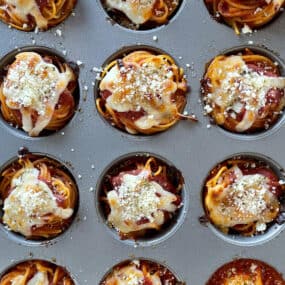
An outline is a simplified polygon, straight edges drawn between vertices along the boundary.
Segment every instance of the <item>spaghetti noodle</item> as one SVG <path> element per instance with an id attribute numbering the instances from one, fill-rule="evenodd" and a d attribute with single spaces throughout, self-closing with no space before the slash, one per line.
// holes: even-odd
<path id="1" fill-rule="evenodd" d="M 244 49 L 241 54 L 235 55 L 220 55 L 215 57 L 208 66 L 202 81 L 202 94 L 205 104 L 205 112 L 210 115 L 214 122 L 229 131 L 237 133 L 254 133 L 266 130 L 275 124 L 283 111 L 285 104 L 285 77 L 281 77 L 278 65 L 265 55 L 255 53 L 248 49 Z"/>
<path id="2" fill-rule="evenodd" d="M 75 92 L 77 87 L 77 76 L 72 68 L 56 56 L 47 55 L 43 55 L 33 52 L 23 52 L 16 55 L 16 59 L 7 68 L 6 74 L 0 88 L 0 99 L 2 116 L 5 121 L 17 128 L 21 128 L 31 136 L 37 136 L 59 130 L 67 124 L 73 116 L 75 112 L 76 104 Z"/>
<path id="3" fill-rule="evenodd" d="M 261 285 L 284 285 L 285 281 L 280 273 L 276 271 L 276 269 L 269 265 L 259 260 L 249 259 L 237 259 L 222 266 L 213 274 L 207 282 L 206 285 L 221 285 L 238 284 Z"/>
<path id="4" fill-rule="evenodd" d="M 8 165 L 1 173 L 0 186 L 0 197 L 3 202 L 3 210 L 2 222 L 9 230 L 22 235 L 26 238 L 32 240 L 38 240 L 49 239 L 59 235 L 69 227 L 73 219 L 77 209 L 78 199 L 78 194 L 77 187 L 73 179 L 67 170 L 58 162 L 48 157 L 29 153 Z"/>
<path id="5" fill-rule="evenodd" d="M 142 30 L 151 29 L 167 23 L 175 13 L 178 9 L 182 1 L 180 0 L 101 0 L 102 4 L 104 8 L 112 19 L 119 24 L 128 28 L 138 30 L 138 29 Z"/>
<path id="6" fill-rule="evenodd" d="M 205 211 L 208 218 L 218 229 L 227 234 L 250 236 L 263 233 L 270 228 L 271 225 L 278 220 L 278 217 L 281 213 L 281 202 L 285 193 L 285 188 L 283 182 L 269 165 L 263 161 L 246 157 L 237 157 L 225 161 L 217 165 L 209 174 L 204 185 L 203 198 Z"/>
<path id="7" fill-rule="evenodd" d="M 183 285 L 184 283 L 179 281 L 176 277 L 169 269 L 162 265 L 152 261 L 146 260 L 129 260 L 115 266 L 107 276 L 100 282 L 100 285 L 108 285 L 119 284 L 123 285 L 134 284 L 142 284 L 155 285 L 159 284 L 164 285 Z"/>
<path id="8" fill-rule="evenodd" d="M 176 169 L 167 165 L 159 159 L 152 157 L 139 156 L 137 157 L 132 157 L 120 162 L 111 168 L 104 177 L 101 187 L 100 197 L 101 207 L 109 225 L 119 233 L 121 239 L 136 239 L 144 237 L 150 238 L 163 229 L 169 228 L 182 206 L 182 201 L 181 192 L 184 182 L 183 178 L 180 172 Z"/>
<path id="9" fill-rule="evenodd" d="M 284 6 L 285 0 L 274 0 L 270 1 L 260 0 L 243 1 L 239 0 L 204 0 L 207 7 L 210 13 L 219 21 L 223 21 L 229 25 L 234 29 L 236 34 L 240 34 L 240 30 L 245 33 L 251 32 L 251 29 L 259 28 L 270 22 L 281 10 Z"/>
<path id="10" fill-rule="evenodd" d="M 39 260 L 29 260 L 17 264 L 4 273 L 0 280 L 0 285 L 13 285 L 11 284 L 20 285 L 33 285 L 40 284 L 45 285 L 49 284 L 66 285 L 75 285 L 67 270 L 62 267 L 47 261 Z"/>
<path id="11" fill-rule="evenodd" d="M 181 118 L 197 120 L 190 116 L 183 116 L 181 113 L 186 103 L 186 97 L 187 85 L 183 75 L 183 70 L 177 66 L 172 58 L 168 55 L 156 55 L 148 51 L 135 51 L 120 59 L 115 60 L 108 64 L 103 70 L 99 87 L 99 95 L 96 101 L 97 109 L 103 117 L 113 125 L 132 134 L 143 134 L 148 135 L 163 131 L 171 127 Z"/>
<path id="12" fill-rule="evenodd" d="M 4 22 L 13 27 L 19 30 L 26 31 L 31 31 L 36 29 L 45 30 L 57 25 L 65 20 L 70 14 L 75 6 L 77 0 L 44 0 L 46 1 L 38 0 L 0 0 L 0 19 Z"/>

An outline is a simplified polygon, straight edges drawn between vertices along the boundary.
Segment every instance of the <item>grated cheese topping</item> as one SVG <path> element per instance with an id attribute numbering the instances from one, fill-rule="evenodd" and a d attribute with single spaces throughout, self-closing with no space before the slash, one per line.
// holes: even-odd
<path id="1" fill-rule="evenodd" d="M 31 136 L 37 136 L 48 124 L 52 118 L 53 112 L 61 94 L 66 88 L 73 75 L 72 71 L 68 67 L 64 73 L 61 73 L 54 64 L 45 62 L 39 54 L 31 52 L 25 52 L 17 55 L 14 63 L 10 66 L 6 77 L 3 84 L 3 93 L 6 98 L 6 103 L 9 108 L 19 110 L 22 115 L 22 119 L 23 129 L 28 132 Z M 32 110 L 36 111 L 39 116 L 35 124 L 33 124 L 32 117 Z"/>
<path id="2" fill-rule="evenodd" d="M 114 190 L 108 192 L 107 197 L 111 211 L 108 217 L 108 222 L 114 226 L 118 230 L 123 233 L 127 233 L 149 228 L 157 228 L 164 223 L 164 215 L 163 211 L 167 211 L 171 213 L 175 212 L 178 208 L 173 203 L 177 199 L 175 195 L 165 190 L 157 183 L 153 181 L 148 181 L 148 176 L 151 174 L 146 171 L 142 171 L 139 175 L 124 174 L 122 178 L 122 184 Z M 138 223 L 143 219 L 147 219 L 146 223 Z"/>
<path id="3" fill-rule="evenodd" d="M 156 0 L 106 0 L 106 4 L 107 4 L 109 8 L 118 10 L 125 14 L 134 24 L 142 24 L 146 22 L 152 17 L 154 6 Z"/>
<path id="4" fill-rule="evenodd" d="M 6 10 L 8 14 L 12 13 L 13 15 L 17 16 L 17 18 L 25 22 L 29 22 L 28 16 L 31 15 L 35 20 L 37 27 L 42 29 L 46 29 L 48 25 L 48 20 L 42 15 L 38 5 L 37 4 L 36 0 L 4 0 L 4 5 L 0 6 L 0 9 L 5 10 Z"/>
<path id="5" fill-rule="evenodd" d="M 44 225 L 48 221 L 45 217 L 52 214 L 63 219 L 67 219 L 71 217 L 73 213 L 73 209 L 63 209 L 57 205 L 56 198 L 47 184 L 38 178 L 39 174 L 39 170 L 35 168 L 27 168 L 29 169 L 24 169 L 20 176 L 12 180 L 11 185 L 12 190 L 9 195 L 5 200 L 3 209 L 4 213 L 3 218 L 3 222 L 7 225 L 10 230 L 21 233 L 25 236 L 29 236 L 32 235 L 32 227 L 39 227 Z"/>
<path id="6" fill-rule="evenodd" d="M 206 199 L 206 205 L 209 210 L 210 216 L 214 223 L 226 228 L 235 226 L 236 225 L 247 224 L 255 222 L 256 224 L 256 230 L 261 232 L 266 229 L 266 224 L 273 221 L 276 217 L 279 211 L 279 202 L 276 196 L 270 191 L 268 178 L 260 174 L 244 175 L 237 165 L 228 171 L 234 171 L 235 177 L 235 181 L 226 187 L 221 191 L 220 185 L 224 185 L 222 181 L 218 181 L 218 185 L 214 188 L 209 189 L 209 192 Z"/>
<path id="7" fill-rule="evenodd" d="M 138 111 L 145 110 L 145 115 L 135 121 L 134 124 L 141 129 L 148 129 L 163 122 L 170 123 L 177 114 L 177 108 L 175 102 L 171 99 L 171 95 L 176 93 L 178 87 L 173 77 L 173 73 L 170 66 L 167 63 L 160 60 L 154 60 L 139 66 L 127 63 L 123 66 L 119 68 L 117 65 L 112 68 L 101 81 L 100 86 L 100 90 L 106 90 L 110 91 L 112 95 L 107 98 L 106 103 L 110 108 L 119 112 Z"/>
<path id="8" fill-rule="evenodd" d="M 236 130 L 240 132 L 247 130 L 251 127 L 258 115 L 258 112 L 261 108 L 266 106 L 266 96 L 269 90 L 276 88 L 283 90 L 285 90 L 285 77 L 270 77 L 250 69 L 243 60 L 241 56 L 231 56 L 217 62 L 216 71 L 219 76 L 219 82 L 212 82 L 209 86 L 211 89 L 211 93 L 207 94 L 205 109 L 206 113 L 211 113 L 216 104 L 225 110 L 225 116 L 231 116 L 233 117 L 239 113 L 244 106 L 246 111 L 244 117 L 240 123 L 236 126 Z"/>

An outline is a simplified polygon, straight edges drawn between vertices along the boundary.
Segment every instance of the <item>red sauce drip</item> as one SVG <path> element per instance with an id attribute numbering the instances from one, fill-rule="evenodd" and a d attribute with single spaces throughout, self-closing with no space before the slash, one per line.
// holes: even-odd
<path id="1" fill-rule="evenodd" d="M 278 76 L 275 71 L 270 68 L 266 67 L 264 64 L 258 63 L 246 63 L 247 67 L 253 71 L 254 71 L 260 74 L 271 77 L 278 77 Z"/>
<path id="2" fill-rule="evenodd" d="M 250 175 L 259 174 L 269 179 L 268 185 L 270 186 L 270 191 L 275 195 L 278 197 L 280 197 L 283 191 L 282 192 L 282 188 L 279 183 L 279 179 L 273 171 L 269 169 L 265 168 L 258 167 L 256 168 L 241 168 L 243 174 L 246 175 Z"/>
<path id="3" fill-rule="evenodd" d="M 274 88 L 270 89 L 266 95 L 266 104 L 277 104 L 277 105 L 279 104 L 281 100 L 284 95 L 284 92 L 282 90 Z"/>
<path id="4" fill-rule="evenodd" d="M 154 181 L 159 184 L 162 188 L 172 193 L 176 193 L 177 191 L 175 187 L 169 182 L 165 176 L 161 175 L 157 175 L 157 176 L 150 177 L 149 181 Z"/>
<path id="5" fill-rule="evenodd" d="M 128 120 L 133 122 L 144 116 L 147 113 L 143 110 L 139 110 L 141 111 L 136 111 L 120 112 L 116 112 L 120 118 L 121 117 L 126 118 Z"/>
<path id="6" fill-rule="evenodd" d="M 100 97 L 101 95 L 102 99 L 106 100 L 108 97 L 112 95 L 112 94 L 113 93 L 108 90 L 104 90 L 100 92 Z"/>
<path id="7" fill-rule="evenodd" d="M 70 91 L 66 89 L 61 95 L 60 94 L 59 100 L 56 106 L 56 109 L 59 109 L 62 105 L 66 106 L 68 105 L 73 107 L 75 103 L 74 104 L 74 99 Z"/>
<path id="8" fill-rule="evenodd" d="M 48 7 L 49 0 L 36 0 L 38 7 L 39 5 L 40 10 L 44 9 L 47 5 Z"/>
<path id="9" fill-rule="evenodd" d="M 144 217 L 143 217 L 138 221 L 135 223 L 138 225 L 142 225 L 150 222 L 148 218 Z"/>

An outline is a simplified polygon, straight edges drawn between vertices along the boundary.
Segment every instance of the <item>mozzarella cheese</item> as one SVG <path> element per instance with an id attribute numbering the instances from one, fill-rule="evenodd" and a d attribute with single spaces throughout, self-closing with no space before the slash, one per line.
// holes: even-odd
<path id="1" fill-rule="evenodd" d="M 207 95 L 206 99 L 208 103 L 207 108 L 211 112 L 215 104 L 218 105 L 226 112 L 230 110 L 236 111 L 241 110 L 241 107 L 245 106 L 246 111 L 244 117 L 236 126 L 236 131 L 241 132 L 245 131 L 251 127 L 255 121 L 258 115 L 258 112 L 261 108 L 266 106 L 266 96 L 269 90 L 273 88 L 277 88 L 285 91 L 285 77 L 271 77 L 256 72 L 249 69 L 241 56 L 231 56 L 215 61 L 215 72 L 217 72 L 220 80 L 216 81 L 212 80 L 211 85 L 211 93 Z"/>
<path id="2" fill-rule="evenodd" d="M 32 236 L 32 227 L 40 227 L 46 224 L 47 220 L 45 217 L 52 215 L 59 217 L 62 219 L 67 219 L 71 217 L 73 213 L 73 209 L 68 208 L 66 209 L 62 208 L 57 205 L 56 198 L 47 184 L 38 178 L 39 174 L 39 170 L 35 168 L 29 168 L 23 170 L 19 177 L 14 178 L 11 183 L 11 191 L 9 195 L 5 200 L 3 209 L 4 213 L 3 218 L 3 222 L 7 225 L 10 230 L 21 233 L 25 236 Z"/>
<path id="3" fill-rule="evenodd" d="M 108 222 L 112 224 L 116 229 L 123 233 L 128 233 L 145 229 L 160 228 L 158 227 L 164 223 L 164 215 L 163 210 L 172 213 L 177 210 L 177 206 L 173 204 L 177 199 L 175 195 L 165 190 L 156 182 L 147 180 L 149 173 L 144 171 L 137 175 L 126 174 L 122 176 L 122 184 L 118 187 L 107 194 L 108 201 L 111 211 L 108 217 Z M 143 219 L 147 219 L 147 223 L 138 223 Z"/>
<path id="4" fill-rule="evenodd" d="M 114 270 L 111 275 L 106 280 L 104 284 L 109 285 L 114 285 L 112 284 L 121 285 L 141 285 L 145 284 L 145 277 L 146 277 L 143 271 L 137 268 L 135 264 L 131 264 L 123 267 L 118 270 Z M 149 280 L 151 285 L 161 285 L 162 283 L 159 276 L 156 274 L 147 274 L 148 282 Z"/>
<path id="5" fill-rule="evenodd" d="M 118 10 L 125 14 L 134 24 L 142 24 L 148 21 L 152 17 L 153 13 L 154 5 L 156 1 L 157 0 L 106 0 L 106 3 L 109 8 Z"/>
<path id="6" fill-rule="evenodd" d="M 49 123 L 52 118 L 55 107 L 61 95 L 66 88 L 73 76 L 71 69 L 67 68 L 65 72 L 61 73 L 54 64 L 45 62 L 39 54 L 31 52 L 25 52 L 17 55 L 15 60 L 9 68 L 8 73 L 3 84 L 3 93 L 6 99 L 7 106 L 12 109 L 20 110 L 22 117 L 22 128 L 32 136 L 37 136 Z M 35 110 L 38 115 L 36 122 L 33 122 L 32 115 Z"/>
<path id="7" fill-rule="evenodd" d="M 220 180 L 216 186 L 212 187 L 208 187 L 208 192 L 205 198 L 205 204 L 208 210 L 210 218 L 215 224 L 222 228 L 228 228 L 243 224 L 249 224 L 255 222 L 260 225 L 256 229 L 264 230 L 266 226 L 266 223 L 272 222 L 276 217 L 279 211 L 279 202 L 276 196 L 270 191 L 268 183 L 268 178 L 259 174 L 247 175 L 243 175 L 242 171 L 236 166 L 227 171 L 234 171 L 235 177 L 235 182 L 225 187 L 223 185 L 224 182 Z"/>
<path id="8" fill-rule="evenodd" d="M 126 62 L 124 67 L 120 68 L 116 65 L 108 72 L 102 80 L 99 87 L 101 91 L 106 90 L 110 91 L 111 95 L 106 99 L 106 105 L 110 108 L 118 112 L 139 111 L 143 109 L 146 114 L 133 122 L 140 129 L 146 130 L 158 125 L 170 123 L 177 115 L 177 107 L 171 98 L 171 97 L 178 89 L 177 83 L 174 81 L 173 74 L 168 65 L 160 59 L 156 58 L 156 59 L 140 65 Z"/>
<path id="9" fill-rule="evenodd" d="M 23 275 L 18 275 L 11 280 L 11 285 L 18 285 L 22 284 L 31 285 L 49 285 L 49 282 L 48 277 L 46 272 L 37 272 L 26 284 L 26 281 L 27 277 Z"/>
<path id="10" fill-rule="evenodd" d="M 18 18 L 24 22 L 28 22 L 28 15 L 32 15 L 35 20 L 37 27 L 42 29 L 46 29 L 48 24 L 48 20 L 42 15 L 38 5 L 37 4 L 36 0 L 4 0 L 5 5 L 4 5 L 0 8 L 10 12 Z"/>

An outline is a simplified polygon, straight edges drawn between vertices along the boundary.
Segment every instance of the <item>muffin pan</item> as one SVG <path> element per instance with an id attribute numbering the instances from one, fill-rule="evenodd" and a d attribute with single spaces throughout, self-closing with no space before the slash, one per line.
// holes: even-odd
<path id="1" fill-rule="evenodd" d="M 77 63 L 80 69 L 79 80 L 80 97 L 77 112 L 65 128 L 52 135 L 38 139 L 16 134 L 17 130 L 8 130 L 7 126 L 0 125 L 2 150 L 0 154 L 0 166 L 17 154 L 18 149 L 25 146 L 32 152 L 45 153 L 62 161 L 73 173 L 79 189 L 80 203 L 77 215 L 72 225 L 64 235 L 44 246 L 25 244 L 0 231 L 1 256 L 0 261 L 0 272 L 4 272 L 10 265 L 26 259 L 39 259 L 48 260 L 66 268 L 79 284 L 99 284 L 103 277 L 114 265 L 126 260 L 140 258 L 154 260 L 171 268 L 181 281 L 196 285 L 205 284 L 212 274 L 222 265 L 237 257 L 258 259 L 271 265 L 285 275 L 283 246 L 285 242 L 285 234 L 280 230 L 276 236 L 262 245 L 240 246 L 221 239 L 198 218 L 204 215 L 201 193 L 205 177 L 210 169 L 219 162 L 234 154 L 248 152 L 263 155 L 281 166 L 281 173 L 285 164 L 284 146 L 285 132 L 283 120 L 279 121 L 275 130 L 249 140 L 230 135 L 210 123 L 209 118 L 203 115 L 203 105 L 200 94 L 200 80 L 204 73 L 206 63 L 219 54 L 236 47 L 247 45 L 254 47 L 267 49 L 283 61 L 285 57 L 285 41 L 284 36 L 285 18 L 283 14 L 265 27 L 251 34 L 236 36 L 230 28 L 213 20 L 201 0 L 184 0 L 174 17 L 167 25 L 152 30 L 136 31 L 123 28 L 106 17 L 99 0 L 78 1 L 74 13 L 64 23 L 46 32 L 28 33 L 8 28 L 4 23 L 0 24 L 1 49 L 0 54 L 1 58 L 10 52 L 25 46 L 38 45 L 54 49 L 68 61 Z M 188 103 L 184 112 L 190 114 L 194 113 L 198 119 L 198 123 L 182 121 L 163 133 L 150 136 L 134 136 L 117 131 L 102 120 L 96 108 L 94 98 L 94 88 L 102 66 L 115 53 L 125 47 L 143 45 L 160 49 L 171 55 L 185 71 L 190 89 L 187 98 Z M 96 208 L 97 186 L 105 169 L 119 158 L 136 152 L 149 153 L 162 157 L 180 170 L 185 180 L 184 188 L 186 203 L 179 228 L 167 238 L 156 244 L 148 244 L 143 246 L 122 242 L 110 234 Z"/>

